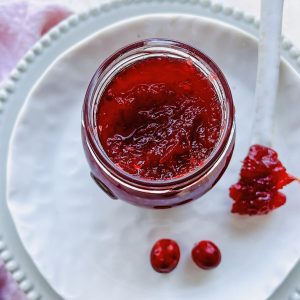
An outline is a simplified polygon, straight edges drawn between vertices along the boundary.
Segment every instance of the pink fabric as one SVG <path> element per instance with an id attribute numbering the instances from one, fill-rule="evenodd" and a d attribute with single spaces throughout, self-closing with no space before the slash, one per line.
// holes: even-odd
<path id="1" fill-rule="evenodd" d="M 42 6 L 30 5 L 29 3 L 21 1 L 15 2 L 9 0 L 5 3 L 0 4 L 0 85 L 3 80 L 14 67 L 18 61 L 31 46 L 45 33 L 52 27 L 58 23 L 63 19 L 70 15 L 70 11 L 62 6 L 52 5 Z M 9 274 L 5 269 L 3 262 L 0 261 L 0 300 L 25 300 L 25 298 L 21 291 L 18 289 L 17 285 Z"/>
<path id="2" fill-rule="evenodd" d="M 0 5 L 0 83 L 17 63 L 17 62 L 32 45 L 35 42 L 52 27 L 61 21 L 61 20 L 70 15 L 70 11 L 63 7 L 55 5 L 42 6 L 30 5 L 29 3 L 21 1 L 15 2 L 7 1 L 9 2 Z"/>
<path id="3" fill-rule="evenodd" d="M 24 296 L 17 286 L 17 284 L 13 281 L 11 277 L 5 269 L 3 264 L 0 260 L 0 300 L 25 300 Z"/>

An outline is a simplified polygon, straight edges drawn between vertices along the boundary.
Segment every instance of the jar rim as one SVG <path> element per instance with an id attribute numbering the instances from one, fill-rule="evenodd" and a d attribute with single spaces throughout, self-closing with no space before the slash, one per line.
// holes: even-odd
<path id="1" fill-rule="evenodd" d="M 234 126 L 234 106 L 231 91 L 227 81 L 223 73 L 214 61 L 201 51 L 187 44 L 178 41 L 155 38 L 142 40 L 128 45 L 120 49 L 105 60 L 97 69 L 91 80 L 86 92 L 82 112 L 82 127 L 85 132 L 87 145 L 95 160 L 104 172 L 111 175 L 125 183 L 138 188 L 157 189 L 164 189 L 180 187 L 187 185 L 197 180 L 207 173 L 222 154 L 227 145 L 230 140 Z M 204 63 L 211 69 L 218 79 L 223 90 L 224 94 L 224 99 L 228 113 L 225 126 L 221 130 L 221 135 L 212 152 L 207 158 L 202 165 L 182 176 L 165 180 L 153 180 L 141 177 L 128 173 L 122 169 L 117 167 L 111 160 L 106 153 L 98 139 L 98 135 L 94 125 L 95 109 L 93 102 L 95 99 L 95 91 L 103 78 L 103 74 L 117 61 L 121 61 L 124 56 L 132 51 L 152 49 L 156 47 L 175 48 L 198 59 L 202 64 Z M 222 113 L 222 119 L 224 119 L 224 113 Z"/>

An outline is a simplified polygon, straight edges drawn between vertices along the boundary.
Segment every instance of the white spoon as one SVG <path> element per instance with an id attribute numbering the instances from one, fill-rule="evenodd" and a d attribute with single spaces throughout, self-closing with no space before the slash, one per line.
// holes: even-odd
<path id="1" fill-rule="evenodd" d="M 266 146 L 272 146 L 273 116 L 274 118 L 274 105 L 276 100 L 279 75 L 280 55 L 280 43 L 282 23 L 283 3 L 284 0 L 261 0 L 261 15 L 259 41 L 258 56 L 258 65 L 255 96 L 256 108 L 255 117 L 252 132 L 252 144 L 258 144 Z"/>
<path id="2" fill-rule="evenodd" d="M 274 106 L 276 100 L 279 75 L 280 55 L 280 43 L 282 22 L 283 0 L 261 0 L 261 19 L 258 54 L 258 66 L 255 96 L 256 106 L 255 116 L 253 125 L 252 140 L 253 145 L 243 163 L 239 181 L 230 187 L 230 195 L 234 201 L 231 212 L 248 215 L 266 214 L 275 209 L 281 206 L 286 202 L 286 198 L 284 194 L 277 191 L 286 185 L 298 179 L 288 174 L 278 158 L 276 151 L 269 149 L 272 145 L 272 134 L 273 128 Z"/>

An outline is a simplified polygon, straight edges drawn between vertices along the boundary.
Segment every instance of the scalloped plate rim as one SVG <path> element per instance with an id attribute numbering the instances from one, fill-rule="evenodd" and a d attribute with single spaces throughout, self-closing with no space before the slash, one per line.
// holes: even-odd
<path id="1" fill-rule="evenodd" d="M 0 122 L 11 111 L 6 112 L 5 107 L 10 105 L 14 96 L 15 89 L 19 89 L 18 81 L 22 79 L 24 71 L 26 73 L 28 66 L 33 63 L 35 59 L 39 60 L 43 53 L 44 49 L 50 48 L 52 43 L 59 43 L 59 37 L 64 34 L 68 34 L 69 30 L 74 30 L 78 25 L 97 17 L 101 17 L 103 13 L 109 12 L 112 10 L 117 11 L 121 7 L 132 6 L 132 1 L 114 1 L 101 4 L 85 12 L 74 15 L 68 18 L 50 31 L 29 50 L 18 64 L 12 71 L 0 90 Z M 26 294 L 29 299 L 52 299 L 59 296 L 55 293 L 52 293 L 41 275 L 38 274 L 30 259 L 19 244 L 16 249 L 12 250 L 10 243 L 5 243 L 13 238 L 2 238 L 6 235 L 0 231 L 0 256 L 4 261 L 7 267 L 19 284 L 21 288 Z M 191 14 L 207 17 L 219 20 L 236 27 L 248 33 L 257 37 L 257 21 L 249 15 L 244 15 L 241 11 L 233 9 L 229 7 L 224 7 L 220 4 L 211 4 L 209 0 L 199 1 L 185 1 L 176 0 L 169 2 L 156 0 L 148 3 L 141 1 L 135 1 L 135 5 L 167 5 L 177 5 L 182 8 L 191 5 L 199 5 L 199 11 L 195 12 L 190 11 Z M 300 65 L 300 57 L 299 52 L 288 39 L 283 38 L 282 45 L 282 53 L 283 57 L 293 68 L 299 75 Z M 10 217 L 6 215 L 4 223 L 7 230 L 18 239 L 18 237 L 13 230 Z M 43 290 L 38 292 L 34 284 L 30 282 L 30 278 L 35 278 Z M 88 33 L 85 37 L 90 36 L 98 30 L 108 25 L 101 26 L 97 25 L 95 29 Z M 55 58 L 81 40 L 75 42 L 71 42 L 71 45 L 63 46 L 64 49 Z M 5 134 L 5 125 L 0 123 L 0 130 Z M 296 289 L 292 297 L 298 296 L 300 300 L 300 294 Z M 43 73 L 53 61 L 52 61 L 42 70 Z M 138 16 L 142 14 L 136 12 L 133 16 Z M 23 260 L 21 267 L 17 263 Z M 9 138 L 9 135 L 5 142 L 5 147 Z M 27 266 L 24 269 L 24 273 L 22 264 Z M 30 272 L 29 280 L 28 282 L 27 277 Z M 125 20 L 122 16 L 119 20 Z M 5 183 L 1 182 L 5 188 Z M 8 214 L 7 210 L 4 214 Z M 27 91 L 30 92 L 31 88 Z"/>

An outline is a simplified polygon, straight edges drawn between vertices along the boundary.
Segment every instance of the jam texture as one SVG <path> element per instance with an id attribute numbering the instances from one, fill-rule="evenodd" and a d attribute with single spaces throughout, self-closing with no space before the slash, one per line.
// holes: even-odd
<path id="1" fill-rule="evenodd" d="M 275 209 L 285 204 L 286 200 L 286 196 L 278 190 L 297 179 L 296 178 L 288 174 L 285 167 L 282 164 L 278 158 L 278 153 L 271 148 L 259 145 L 252 145 L 247 156 L 244 160 L 240 174 L 240 178 L 238 182 L 230 187 L 230 196 L 233 200 L 232 212 L 244 215 L 259 215 L 266 214 Z"/>
<path id="2" fill-rule="evenodd" d="M 156 180 L 166 180 L 180 177 L 192 171 L 203 164 L 215 147 L 220 135 L 222 119 L 221 105 L 210 78 L 206 77 L 190 60 L 168 57 L 152 57 L 135 62 L 115 75 L 104 91 L 99 102 L 96 119 L 98 136 L 104 150 L 112 162 L 128 173 L 147 179 Z"/>

